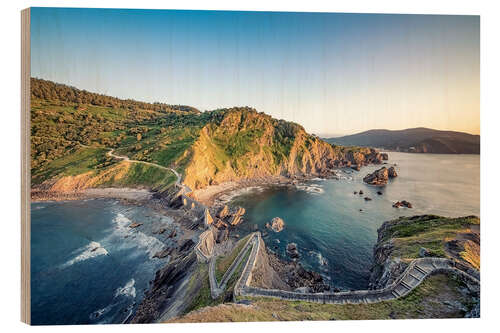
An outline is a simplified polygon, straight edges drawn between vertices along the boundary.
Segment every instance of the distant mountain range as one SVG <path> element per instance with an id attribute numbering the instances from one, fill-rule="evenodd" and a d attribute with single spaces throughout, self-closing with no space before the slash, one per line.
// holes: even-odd
<path id="1" fill-rule="evenodd" d="M 480 136 L 461 132 L 449 131 L 442 131 L 420 127 L 416 128 L 401 130 L 387 130 L 381 129 L 371 130 L 352 135 L 334 138 L 323 139 L 331 144 L 347 146 L 356 146 L 375 147 L 393 151 L 424 153 L 459 154 L 480 154 Z"/>

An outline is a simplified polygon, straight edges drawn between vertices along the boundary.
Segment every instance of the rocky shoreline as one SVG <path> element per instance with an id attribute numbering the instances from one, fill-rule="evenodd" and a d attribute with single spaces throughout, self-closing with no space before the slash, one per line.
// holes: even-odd
<path id="1" fill-rule="evenodd" d="M 250 188 L 268 186 L 298 186 L 302 183 L 317 177 L 340 179 L 339 169 L 333 168 L 319 175 L 296 175 L 289 177 L 282 176 L 245 179 L 207 186 L 186 194 L 183 188 L 171 188 L 164 192 L 153 192 L 146 189 L 112 188 L 97 188 L 65 193 L 32 189 L 32 200 L 37 201 L 48 201 L 77 200 L 99 198 L 114 198 L 132 205 L 145 205 L 160 212 L 165 215 L 173 217 L 175 222 L 182 226 L 184 241 L 198 234 L 210 224 L 216 228 L 215 242 L 219 244 L 227 242 L 233 243 L 241 237 L 233 228 L 244 219 L 244 209 L 236 207 L 228 208 L 226 214 L 221 215 L 221 211 L 233 197 Z M 167 249 L 161 253 L 157 253 L 155 257 L 173 256 L 171 262 L 157 272 L 145 299 L 131 318 L 131 322 L 149 322 L 167 318 L 183 310 L 187 301 L 185 293 L 174 291 L 171 286 L 182 287 L 194 272 L 197 265 L 193 260 L 194 253 L 192 244 L 178 241 L 178 249 Z M 321 292 L 330 290 L 330 286 L 325 282 L 319 273 L 305 270 L 298 261 L 282 258 L 267 249 L 270 266 L 289 289 L 304 292 Z M 353 161 L 338 167 L 354 167 L 357 171 L 360 166 L 370 163 L 380 164 L 387 159 L 386 155 L 371 151 L 368 159 L 362 154 L 351 156 Z M 186 197 L 194 201 L 188 205 L 184 202 Z M 276 230 L 283 228 L 276 226 Z"/>
<path id="2" fill-rule="evenodd" d="M 123 188 L 110 187 L 108 188 L 92 188 L 76 191 L 66 192 L 47 190 L 43 190 L 35 188 L 31 190 L 31 202 L 60 201 L 66 201 L 105 198 L 114 199 L 121 199 L 141 202 L 149 200 L 153 197 L 154 193 L 147 189 Z"/>

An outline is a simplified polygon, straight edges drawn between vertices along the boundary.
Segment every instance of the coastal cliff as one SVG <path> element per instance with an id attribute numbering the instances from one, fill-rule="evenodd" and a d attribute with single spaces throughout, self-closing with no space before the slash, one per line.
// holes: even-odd
<path id="1" fill-rule="evenodd" d="M 272 321 L 301 320 L 314 318 L 323 320 L 356 319 L 453 318 L 480 317 L 480 299 L 478 280 L 479 258 L 474 250 L 475 244 L 479 246 L 479 218 L 472 216 L 457 218 L 448 218 L 431 215 L 422 216 L 404 217 L 384 223 L 378 231 L 379 235 L 374 251 L 376 265 L 372 275 L 379 288 L 387 286 L 397 279 L 412 260 L 421 257 L 443 257 L 456 260 L 456 266 L 460 272 L 440 269 L 434 266 L 434 270 L 416 287 L 407 294 L 393 300 L 381 302 L 350 304 L 328 304 L 299 302 L 295 300 L 248 296 L 237 298 L 223 304 L 212 304 L 169 320 L 171 322 L 198 322 L 267 320 Z M 286 267 L 286 262 L 275 263 L 272 255 L 262 246 L 252 275 L 251 286 L 269 289 L 293 290 L 301 292 L 312 289 L 308 286 L 295 289 L 289 282 L 279 266 Z M 323 292 L 312 288 L 313 292 Z"/>
<path id="2" fill-rule="evenodd" d="M 381 163 L 385 156 L 373 149 L 365 148 L 333 146 L 313 135 L 308 134 L 301 125 L 282 120 L 278 120 L 249 108 L 234 108 L 223 110 L 213 111 L 212 120 L 201 129 L 199 137 L 179 161 L 179 165 L 186 164 L 184 183 L 194 189 L 202 188 L 206 186 L 244 179 L 266 178 L 276 176 L 290 177 L 295 176 L 328 176 L 333 168 L 350 166 L 354 165 L 358 168 L 369 163 Z"/>
<path id="3" fill-rule="evenodd" d="M 474 216 L 451 218 L 432 215 L 420 215 L 422 216 L 403 217 L 383 223 L 378 230 L 378 239 L 374 249 L 374 262 L 370 279 L 370 287 L 377 289 L 384 288 L 395 281 L 406 268 L 409 262 L 413 259 L 421 257 L 442 257 L 456 260 L 465 266 L 478 270 L 480 269 L 479 249 L 480 243 L 479 218 Z"/>
<path id="4" fill-rule="evenodd" d="M 237 107 L 201 112 L 189 107 L 126 101 L 107 96 L 93 94 L 74 88 L 44 80 L 32 79 L 33 88 L 31 117 L 32 129 L 31 152 L 31 170 L 32 198 L 36 200 L 82 198 L 82 192 L 97 188 L 137 188 L 161 192 L 174 184 L 177 176 L 172 169 L 180 174 L 184 183 L 194 190 L 222 183 L 236 181 L 260 180 L 281 177 L 328 177 L 336 167 L 351 167 L 359 171 L 364 164 L 381 163 L 388 156 L 370 148 L 334 146 L 307 132 L 303 127 L 295 123 L 277 119 L 249 107 Z"/>

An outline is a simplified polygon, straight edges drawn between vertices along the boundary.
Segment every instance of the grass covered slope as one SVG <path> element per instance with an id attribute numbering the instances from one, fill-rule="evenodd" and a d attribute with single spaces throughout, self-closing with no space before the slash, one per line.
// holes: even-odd
<path id="1" fill-rule="evenodd" d="M 453 218 L 449 218 L 432 215 L 421 215 L 423 216 L 404 217 L 391 221 L 386 222 L 378 229 L 378 240 L 375 252 L 375 256 L 383 256 L 384 260 L 397 257 L 403 259 L 412 259 L 420 257 L 421 248 L 425 248 L 428 252 L 428 256 L 444 257 L 453 258 L 465 261 L 474 268 L 479 269 L 480 264 L 479 257 L 479 231 L 480 221 L 478 217 L 472 216 Z"/>
<path id="2" fill-rule="evenodd" d="M 174 318 L 169 322 L 188 322 L 273 321 L 326 320 L 411 319 L 436 318 L 454 318 L 461 317 L 472 308 L 469 298 L 464 295 L 462 291 L 464 285 L 452 275 L 444 274 L 439 274 L 426 279 L 423 283 L 408 295 L 393 301 L 368 304 L 348 304 L 344 305 L 326 304 L 292 301 L 287 301 L 269 298 L 245 298 L 250 301 L 250 305 L 237 304 L 231 303 L 208 307 L 190 313 L 180 318 Z"/>
<path id="3" fill-rule="evenodd" d="M 324 175 L 332 167 L 342 165 L 347 161 L 357 164 L 365 162 L 367 156 L 375 153 L 367 148 L 333 146 L 312 135 L 307 134 L 302 126 L 294 123 L 275 119 L 248 107 L 221 109 L 201 113 L 192 107 L 157 103 L 147 103 L 116 98 L 88 92 L 48 81 L 32 78 L 31 115 L 31 167 L 33 185 L 47 188 L 47 182 L 53 183 L 54 179 L 67 176 L 81 176 L 90 172 L 92 177 L 106 173 L 105 179 L 91 182 L 92 186 L 104 184 L 112 186 L 139 185 L 161 187 L 170 183 L 170 176 L 142 165 L 128 167 L 124 163 L 111 167 L 119 161 L 108 158 L 104 153 L 112 147 L 117 155 L 126 156 L 133 160 L 143 161 L 177 169 L 184 177 L 184 183 L 195 189 L 227 181 L 283 175 Z M 121 176 L 109 174 L 116 171 Z M 82 146 L 89 148 L 83 151 Z"/>
<path id="4" fill-rule="evenodd" d="M 66 193 L 84 190 L 88 188 L 103 187 L 135 187 L 141 188 L 145 187 L 155 190 L 162 190 L 175 183 L 177 178 L 174 173 L 168 170 L 145 164 L 126 161 L 117 161 L 106 155 L 107 150 L 102 148 L 84 147 L 78 147 L 64 156 L 48 163 L 46 168 L 39 170 L 32 175 L 33 182 L 37 190 L 42 191 L 49 191 Z"/>

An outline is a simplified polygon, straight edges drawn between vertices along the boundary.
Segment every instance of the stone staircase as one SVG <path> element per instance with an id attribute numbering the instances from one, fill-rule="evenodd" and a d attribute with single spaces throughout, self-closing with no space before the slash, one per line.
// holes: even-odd
<path id="1" fill-rule="evenodd" d="M 405 296 L 418 286 L 428 277 L 434 274 L 445 272 L 453 272 L 460 275 L 470 283 L 479 285 L 480 281 L 479 272 L 456 261 L 444 258 L 424 258 L 414 259 L 395 282 L 383 289 L 347 291 L 339 292 L 305 293 L 272 289 L 265 289 L 251 286 L 252 273 L 256 263 L 261 244 L 261 232 L 254 232 L 224 275 L 220 283 L 217 283 L 215 275 L 215 256 L 205 259 L 210 261 L 209 266 L 209 277 L 212 297 L 216 298 L 225 290 L 227 283 L 251 246 L 251 253 L 234 288 L 233 295 L 235 299 L 239 296 L 269 297 L 292 301 L 302 301 L 326 304 L 348 304 L 371 303 L 393 300 Z"/>
<path id="2" fill-rule="evenodd" d="M 371 290 L 362 290 L 339 292 L 309 293 L 304 293 L 279 290 L 258 288 L 250 286 L 252 274 L 260 244 L 260 233 L 255 233 L 255 237 L 258 245 L 253 248 L 249 259 L 246 264 L 243 272 L 234 289 L 234 296 L 270 297 L 292 301 L 303 301 L 327 304 L 348 304 L 373 303 L 392 300 L 405 296 L 422 283 L 424 279 L 433 274 L 450 271 L 457 273 L 472 283 L 479 285 L 479 272 L 447 258 L 422 258 L 413 260 L 399 278 L 392 284 L 383 289 Z"/>

